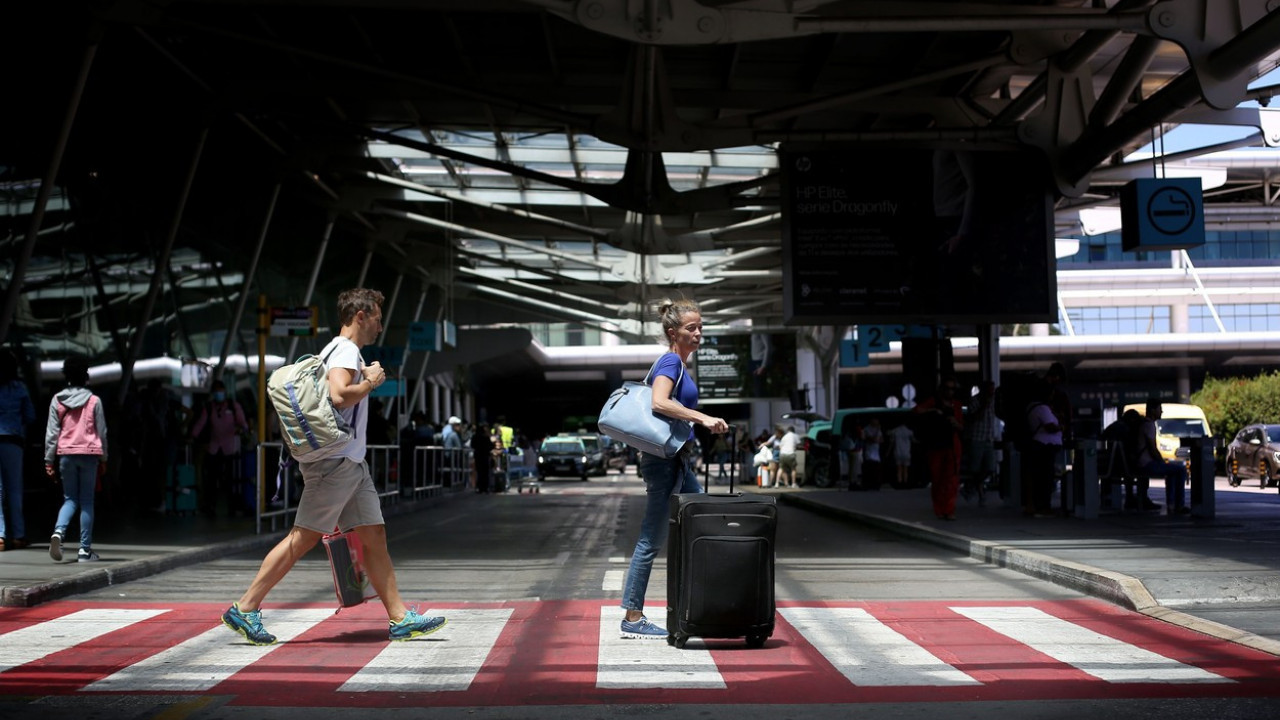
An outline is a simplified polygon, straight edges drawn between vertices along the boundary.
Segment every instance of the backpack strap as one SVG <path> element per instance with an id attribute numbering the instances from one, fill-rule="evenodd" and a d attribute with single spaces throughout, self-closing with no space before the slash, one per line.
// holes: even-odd
<path id="1" fill-rule="evenodd" d="M 356 428 L 360 403 L 357 403 L 353 409 L 352 419 L 350 423 L 352 439 L 356 437 Z M 320 360 L 325 369 L 327 380 L 328 366 L 328 358 L 337 350 L 339 343 L 335 343 L 334 347 Z M 339 335 L 340 339 L 345 340 L 354 344 L 354 342 Z M 357 352 L 359 356 L 359 349 L 357 346 Z"/>

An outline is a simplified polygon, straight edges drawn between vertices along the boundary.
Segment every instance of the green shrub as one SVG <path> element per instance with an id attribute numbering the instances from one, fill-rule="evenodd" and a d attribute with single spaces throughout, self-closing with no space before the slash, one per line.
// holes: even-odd
<path id="1" fill-rule="evenodd" d="M 1229 442 L 1242 427 L 1255 423 L 1280 423 L 1280 370 L 1250 378 L 1221 378 L 1207 377 L 1201 390 L 1193 394 L 1190 401 L 1203 409 L 1215 435 Z"/>

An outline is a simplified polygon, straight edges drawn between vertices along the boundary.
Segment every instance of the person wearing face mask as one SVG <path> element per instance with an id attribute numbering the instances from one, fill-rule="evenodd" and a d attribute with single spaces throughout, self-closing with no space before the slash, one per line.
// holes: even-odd
<path id="1" fill-rule="evenodd" d="M 219 379 L 212 385 L 212 394 L 192 428 L 192 439 L 198 438 L 208 423 L 209 431 L 204 450 L 203 473 L 199 498 L 202 514 L 211 517 L 215 515 L 219 497 L 224 494 L 228 499 L 228 513 L 247 512 L 244 501 L 244 493 L 239 491 L 236 464 L 240 449 L 240 433 L 249 428 L 239 403 L 229 397 L 224 383 Z"/>

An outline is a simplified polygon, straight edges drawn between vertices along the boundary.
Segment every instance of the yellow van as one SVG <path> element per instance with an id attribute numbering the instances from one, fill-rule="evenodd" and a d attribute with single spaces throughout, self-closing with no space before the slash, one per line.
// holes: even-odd
<path id="1" fill-rule="evenodd" d="M 1162 403 L 1162 418 L 1157 423 L 1157 447 L 1165 460 L 1181 459 L 1185 461 L 1189 456 L 1189 449 L 1181 448 L 1181 438 L 1208 437 L 1212 435 L 1208 421 L 1202 409 L 1195 405 L 1175 403 Z M 1145 417 L 1146 403 L 1125 405 L 1121 412 L 1133 409 Z"/>

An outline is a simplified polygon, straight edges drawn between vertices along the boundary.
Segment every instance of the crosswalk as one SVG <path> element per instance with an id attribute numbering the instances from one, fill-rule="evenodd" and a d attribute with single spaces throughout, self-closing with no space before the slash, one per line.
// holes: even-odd
<path id="1" fill-rule="evenodd" d="M 747 649 L 742 641 L 693 639 L 681 650 L 660 641 L 621 640 L 617 633 L 622 611 L 612 602 L 575 600 L 496 603 L 436 603 L 421 612 L 446 615 L 450 621 L 440 632 L 408 642 L 389 643 L 381 607 L 372 603 L 335 614 L 331 606 L 281 604 L 264 609 L 264 624 L 282 641 L 274 646 L 254 647 L 219 624 L 222 607 L 199 602 L 158 605 L 58 602 L 26 609 L 0 609 L 0 694 L 209 694 L 231 696 L 237 704 L 310 707 L 481 706 L 631 702 L 742 703 L 838 703 L 907 700 L 956 700 L 1076 697 L 1280 696 L 1280 666 L 1273 657 L 1093 600 L 1026 602 L 854 602 L 780 603 L 775 633 L 762 649 Z M 651 603 L 654 620 L 663 620 L 658 603 Z"/>

